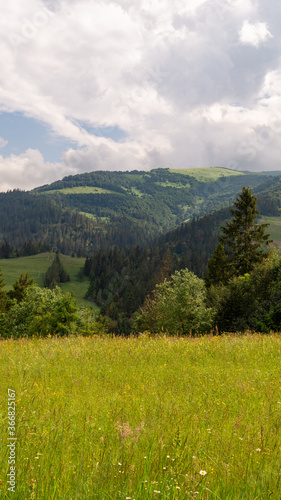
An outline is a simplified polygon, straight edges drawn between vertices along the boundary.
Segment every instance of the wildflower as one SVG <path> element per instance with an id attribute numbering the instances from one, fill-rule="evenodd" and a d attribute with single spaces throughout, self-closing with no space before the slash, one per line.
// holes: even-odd
<path id="1" fill-rule="evenodd" d="M 204 476 L 208 473 L 206 471 L 202 470 L 198 473 L 201 475 Z"/>
<path id="2" fill-rule="evenodd" d="M 256 451 L 259 452 L 262 450 L 259 448 L 257 448 Z"/>

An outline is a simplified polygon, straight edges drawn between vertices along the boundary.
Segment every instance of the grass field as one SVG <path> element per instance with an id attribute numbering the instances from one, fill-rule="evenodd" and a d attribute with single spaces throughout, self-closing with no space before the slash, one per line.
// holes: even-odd
<path id="1" fill-rule="evenodd" d="M 281 248 L 281 217 L 276 217 L 270 216 L 272 217 L 266 216 L 262 216 L 260 217 L 259 218 L 258 223 L 269 223 L 270 225 L 267 230 L 266 232 L 268 232 L 276 245 Z"/>
<path id="2" fill-rule="evenodd" d="M 7 290 L 11 288 L 13 284 L 22 272 L 28 272 L 29 274 L 39 286 L 43 287 L 44 274 L 53 261 L 54 253 L 48 252 L 40 254 L 12 259 L 0 259 L 0 264 L 6 285 L 5 289 Z M 78 305 L 91 306 L 91 303 L 83 298 L 89 286 L 89 279 L 85 277 L 83 281 L 79 281 L 77 275 L 78 272 L 84 264 L 85 259 L 60 254 L 60 259 L 64 267 L 70 276 L 70 282 L 61 284 L 60 286 L 64 292 L 71 291 Z"/>
<path id="3" fill-rule="evenodd" d="M 58 189 L 56 190 L 43 191 L 42 193 L 44 194 L 48 194 L 59 193 L 67 195 L 68 194 L 113 194 L 111 193 L 117 194 L 113 191 L 97 187 L 87 186 L 77 186 L 75 187 Z"/>
<path id="4" fill-rule="evenodd" d="M 163 187 L 168 187 L 166 188 L 172 187 L 178 189 L 186 189 L 190 188 L 190 184 L 189 183 L 185 184 L 181 183 L 175 183 L 167 181 L 165 182 L 158 182 L 154 183 L 156 184 Z"/>
<path id="5" fill-rule="evenodd" d="M 188 175 L 194 177 L 201 182 L 213 182 L 217 180 L 222 177 L 233 176 L 246 175 L 242 172 L 229 169 L 218 167 L 213 167 L 211 168 L 202 168 L 180 169 L 168 169 L 172 173 L 176 173 L 184 175 Z"/>
<path id="6" fill-rule="evenodd" d="M 66 500 L 82 499 L 89 500 L 141 500 L 156 499 L 183 500 L 190 499 L 213 500 L 280 500 L 281 481 L 281 386 L 280 377 L 281 355 L 281 336 L 239 335 L 193 339 L 161 338 L 83 338 L 12 340 L 1 341 L 1 356 L 2 377 L 0 389 L 1 439 L 0 465 L 1 499 Z M 16 493 L 7 493 L 8 443 L 7 415 L 8 387 L 16 391 Z"/>
<path id="7" fill-rule="evenodd" d="M 108 217 L 97 217 L 96 215 L 86 212 L 80 211 L 78 212 L 82 214 L 93 220 L 95 220 L 103 223 L 110 222 L 110 218 Z"/>

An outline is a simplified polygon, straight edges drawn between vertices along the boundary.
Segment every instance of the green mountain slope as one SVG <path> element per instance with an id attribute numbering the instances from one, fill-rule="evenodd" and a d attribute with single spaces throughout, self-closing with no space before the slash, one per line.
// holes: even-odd
<path id="1" fill-rule="evenodd" d="M 29 276 L 34 279 L 36 284 L 42 287 L 44 286 L 43 281 L 44 275 L 54 258 L 54 254 L 50 252 L 45 252 L 40 254 L 29 256 L 10 259 L 0 259 L 0 267 L 2 270 L 6 285 L 5 288 L 7 290 L 11 289 L 13 284 L 22 272 L 25 273 L 29 273 Z M 85 258 L 72 257 L 60 254 L 60 259 L 65 269 L 70 277 L 70 281 L 66 283 L 61 283 L 60 288 L 66 292 L 72 292 L 75 299 L 79 305 L 85 305 L 90 306 L 89 302 L 84 299 L 86 293 L 89 286 L 89 279 L 86 277 L 79 278 L 78 273 L 85 262 Z"/>
<path id="2" fill-rule="evenodd" d="M 262 174 L 253 174 L 215 167 L 207 169 L 158 169 L 150 171 L 116 172 L 92 172 L 68 177 L 48 185 L 42 186 L 30 192 L 15 191 L 6 193 L 0 193 L 0 257 L 1 255 L 1 242 L 7 241 L 14 247 L 18 248 L 29 240 L 46 243 L 53 249 L 58 248 L 62 253 L 83 255 L 101 248 L 109 248 L 113 245 L 120 247 L 147 244 L 160 235 L 195 217 L 202 216 L 229 205 L 233 201 L 244 185 L 262 193 L 264 189 L 270 190 L 279 181 L 278 177 L 272 177 Z M 265 211 L 263 215 L 278 215 L 279 203 L 277 195 L 274 202 L 275 212 L 271 214 L 268 195 L 263 199 Z"/>

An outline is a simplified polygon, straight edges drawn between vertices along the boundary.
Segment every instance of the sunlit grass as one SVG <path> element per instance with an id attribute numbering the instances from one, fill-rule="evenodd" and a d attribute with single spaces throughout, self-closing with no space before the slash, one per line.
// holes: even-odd
<path id="1" fill-rule="evenodd" d="M 275 244 L 275 245 L 280 246 L 281 244 L 281 217 L 260 216 L 258 222 L 261 223 L 269 223 L 270 225 L 266 231 L 270 234 L 271 240 L 272 238 Z"/>
<path id="2" fill-rule="evenodd" d="M 245 173 L 225 168 L 219 167 L 214 167 L 210 168 L 201 168 L 179 169 L 169 169 L 170 172 L 195 177 L 198 181 L 203 182 L 213 182 L 217 180 L 222 177 L 234 176 L 245 175 Z"/>
<path id="3" fill-rule="evenodd" d="M 55 190 L 43 191 L 40 193 L 46 194 L 50 194 L 59 193 L 67 195 L 68 194 L 109 194 L 116 193 L 112 190 L 104 189 L 99 187 L 87 186 L 74 186 L 74 187 L 58 189 Z"/>
<path id="4" fill-rule="evenodd" d="M 44 275 L 53 261 L 55 254 L 54 252 L 45 252 L 40 254 L 10 259 L 0 259 L 0 265 L 6 285 L 5 290 L 11 289 L 13 284 L 19 277 L 21 273 L 29 273 L 29 276 L 34 279 L 35 283 L 39 286 L 44 287 Z M 60 254 L 60 259 L 65 269 L 70 277 L 70 281 L 66 283 L 60 284 L 60 288 L 65 292 L 72 292 L 78 306 L 94 307 L 92 303 L 84 299 L 84 297 L 89 286 L 89 278 L 84 276 L 81 282 L 76 273 L 84 266 L 85 258 L 77 257 L 72 257 L 68 255 Z"/>
<path id="5" fill-rule="evenodd" d="M 143 500 L 156 498 L 175 499 L 214 499 L 229 500 L 280 499 L 281 455 L 281 382 L 280 377 L 281 355 L 281 337 L 276 335 L 264 336 L 258 335 L 238 336 L 230 335 L 192 339 L 162 338 L 82 338 L 14 340 L 1 341 L 1 423 L 2 433 L 0 498 L 27 499 L 127 499 Z M 17 492 L 5 496 L 7 488 L 7 391 L 9 387 L 16 390 L 17 412 Z"/>

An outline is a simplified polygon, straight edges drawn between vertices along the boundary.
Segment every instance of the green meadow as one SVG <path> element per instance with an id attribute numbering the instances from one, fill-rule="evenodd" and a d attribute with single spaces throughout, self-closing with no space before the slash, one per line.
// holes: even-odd
<path id="1" fill-rule="evenodd" d="M 53 261 L 55 253 L 46 252 L 40 254 L 29 256 L 10 259 L 0 259 L 0 265 L 6 285 L 5 290 L 11 289 L 13 284 L 22 272 L 27 273 L 32 277 L 37 285 L 43 287 L 44 274 Z M 84 297 L 89 285 L 89 280 L 86 276 L 80 281 L 77 274 L 84 264 L 85 260 L 84 258 L 71 257 L 71 256 L 60 254 L 60 259 L 65 269 L 68 273 L 70 277 L 70 281 L 66 283 L 61 283 L 60 288 L 66 292 L 72 292 L 78 306 L 91 306 L 92 303 L 84 299 Z"/>
<path id="2" fill-rule="evenodd" d="M 10 340 L 1 340 L 1 373 L 0 399 L 1 429 L 0 498 L 18 500 L 122 500 L 168 499 L 173 500 L 199 499 L 204 500 L 280 500 L 281 481 L 281 384 L 280 377 L 281 355 L 281 335 L 230 335 L 195 338 L 177 338 L 141 336 L 137 338 L 81 337 Z M 8 387 L 16 391 L 16 492 L 7 492 L 8 452 L 7 395 Z"/>
<path id="3" fill-rule="evenodd" d="M 76 187 L 57 189 L 55 190 L 43 191 L 44 194 L 50 194 L 59 193 L 67 195 L 68 194 L 110 194 L 114 193 L 114 191 L 101 188 L 97 187 L 87 186 L 74 186 Z"/>
<path id="4" fill-rule="evenodd" d="M 211 168 L 201 168 L 179 169 L 169 169 L 170 172 L 195 177 L 198 181 L 203 182 L 214 182 L 221 178 L 229 176 L 234 176 L 245 175 L 245 173 L 221 167 L 213 167 Z"/>
<path id="5" fill-rule="evenodd" d="M 281 245 L 281 217 L 275 216 L 261 216 L 258 220 L 259 223 L 269 223 L 270 225 L 268 228 L 268 232 L 270 233 L 271 239 L 273 239 L 276 246 L 280 247 Z"/>

